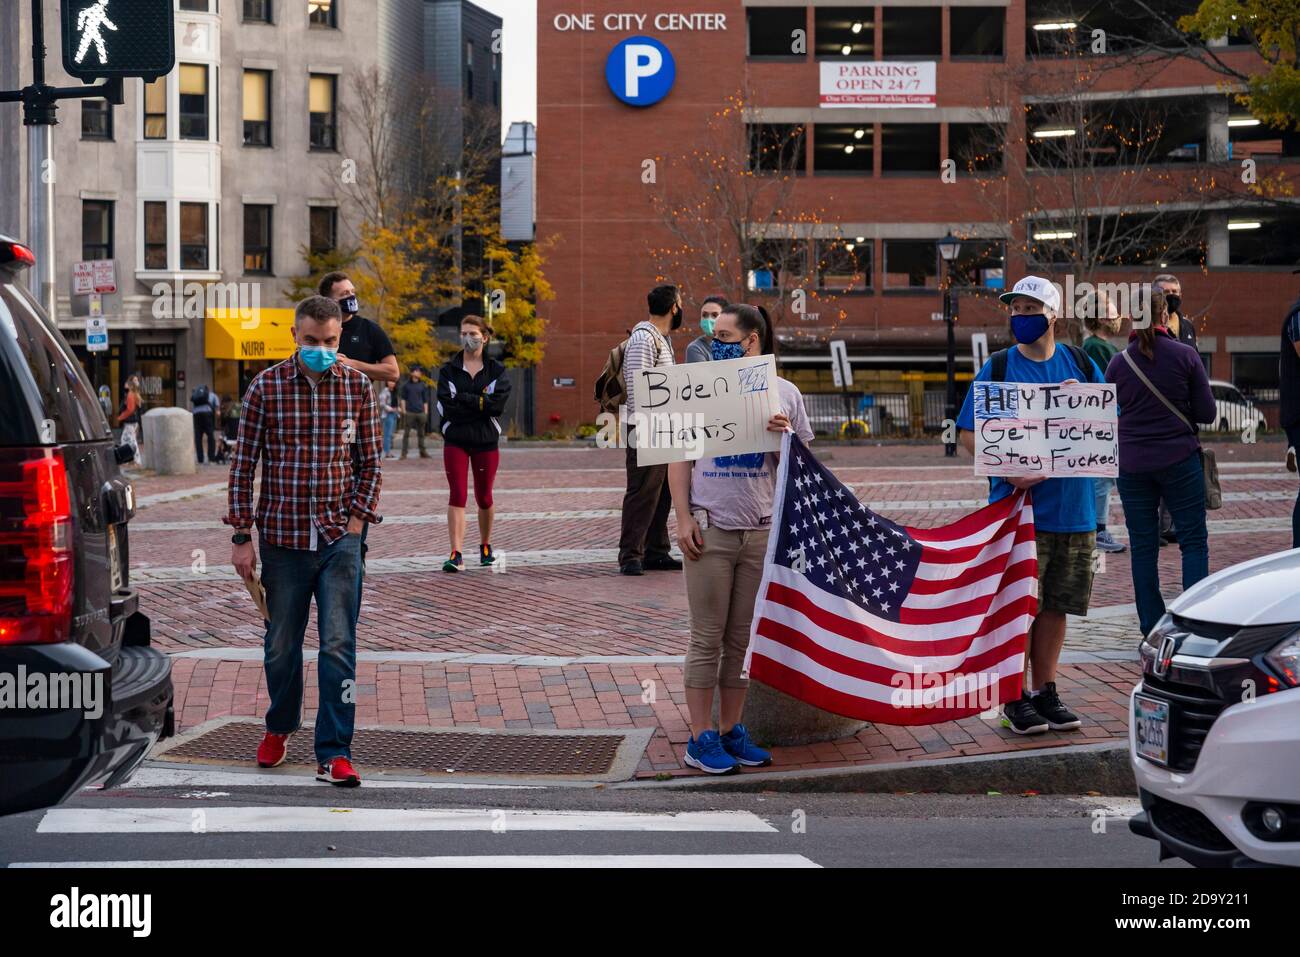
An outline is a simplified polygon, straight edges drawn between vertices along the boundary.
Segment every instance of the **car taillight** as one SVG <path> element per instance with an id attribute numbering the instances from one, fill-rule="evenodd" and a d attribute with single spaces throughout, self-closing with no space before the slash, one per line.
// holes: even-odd
<path id="1" fill-rule="evenodd" d="M 35 258 L 33 252 L 27 247 L 19 243 L 7 241 L 0 241 L 0 262 L 15 262 L 21 267 L 29 267 L 35 264 Z"/>
<path id="2" fill-rule="evenodd" d="M 72 550 L 72 518 L 67 476 L 61 451 L 53 449 L 0 450 L 0 645 L 59 642 L 68 639 L 72 614 L 74 565 Z"/>

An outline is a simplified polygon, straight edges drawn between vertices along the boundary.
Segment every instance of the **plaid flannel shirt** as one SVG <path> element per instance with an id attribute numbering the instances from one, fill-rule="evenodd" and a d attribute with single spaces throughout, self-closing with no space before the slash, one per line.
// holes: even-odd
<path id="1" fill-rule="evenodd" d="M 368 377 L 340 363 L 330 367 L 314 388 L 294 356 L 258 374 L 244 397 L 229 481 L 229 513 L 222 521 L 237 528 L 250 528 L 255 520 L 264 541 L 284 548 L 309 549 L 313 524 L 324 542 L 332 543 L 344 535 L 349 518 L 354 515 L 376 524 L 382 520 L 377 511 L 381 480 L 382 431 L 379 424 L 378 407 Z M 258 459 L 262 460 L 262 481 L 255 513 L 253 506 L 253 481 Z M 351 449 L 356 444 L 361 462 L 355 469 Z"/>

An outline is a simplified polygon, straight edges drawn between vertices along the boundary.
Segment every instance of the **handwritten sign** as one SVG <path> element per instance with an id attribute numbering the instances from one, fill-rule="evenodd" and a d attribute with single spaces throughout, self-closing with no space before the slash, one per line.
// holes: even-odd
<path id="1" fill-rule="evenodd" d="M 1114 384 L 1032 384 L 1001 382 L 972 382 L 975 426 L 975 474 L 981 476 L 1030 477 L 1115 477 L 1118 473 L 1117 402 Z"/>
<path id="2" fill-rule="evenodd" d="M 636 427 L 631 436 L 637 450 L 637 465 L 645 466 L 714 456 L 779 451 L 781 434 L 767 431 L 767 422 L 780 409 L 777 393 L 775 358 L 767 356 L 695 363 L 640 370 L 634 382 L 634 410 L 627 425 Z"/>

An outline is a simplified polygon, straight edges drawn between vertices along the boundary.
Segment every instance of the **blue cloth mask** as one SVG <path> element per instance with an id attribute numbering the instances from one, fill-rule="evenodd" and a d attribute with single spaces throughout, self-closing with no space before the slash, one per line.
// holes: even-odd
<path id="1" fill-rule="evenodd" d="M 1031 344 L 1041 338 L 1048 329 L 1048 319 L 1046 315 L 1040 314 L 1025 315 L 1017 314 L 1011 316 L 1011 328 L 1016 341 L 1022 344 Z"/>
<path id="2" fill-rule="evenodd" d="M 726 360 L 740 358 L 744 356 L 744 347 L 742 343 L 736 343 L 724 342 L 715 338 L 711 339 L 711 359 L 716 360 Z"/>
<path id="3" fill-rule="evenodd" d="M 323 373 L 336 363 L 338 355 L 337 350 L 320 347 L 302 346 L 299 351 L 303 362 L 310 370 L 319 373 Z"/>

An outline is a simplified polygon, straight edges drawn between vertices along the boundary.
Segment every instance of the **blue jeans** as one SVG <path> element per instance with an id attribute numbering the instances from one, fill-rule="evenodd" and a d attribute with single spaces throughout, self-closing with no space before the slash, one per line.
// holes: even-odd
<path id="1" fill-rule="evenodd" d="M 1145 636 L 1165 613 L 1165 605 L 1160 588 L 1158 562 L 1160 539 L 1159 505 L 1163 498 L 1172 516 L 1182 558 L 1182 586 L 1185 590 L 1208 575 L 1208 539 L 1202 467 L 1199 452 L 1195 452 L 1181 462 L 1152 472 L 1130 473 L 1120 471 L 1117 482 L 1130 540 L 1132 577 L 1141 631 Z"/>
<path id="2" fill-rule="evenodd" d="M 1115 480 L 1110 478 L 1093 478 L 1095 501 L 1096 523 L 1099 530 L 1107 525 L 1110 495 L 1116 484 Z"/>
<path id="3" fill-rule="evenodd" d="M 320 649 L 318 660 L 319 702 L 315 726 L 315 753 L 319 763 L 340 756 L 349 757 L 355 716 L 355 672 L 357 583 L 360 569 L 360 536 L 349 534 L 330 545 L 322 541 L 316 551 L 280 547 L 261 542 L 262 576 L 270 617 L 264 643 L 264 665 L 271 705 L 265 718 L 268 733 L 291 734 L 300 728 L 303 697 L 303 643 L 313 595 L 316 600 Z"/>
<path id="4" fill-rule="evenodd" d="M 1300 492 L 1298 492 L 1292 516 L 1293 548 L 1300 548 Z M 1300 422 L 1285 428 L 1289 446 L 1296 448 L 1300 454 Z"/>
<path id="5" fill-rule="evenodd" d="M 382 452 L 385 457 L 391 452 L 393 436 L 398 419 L 398 413 L 394 412 L 384 414 L 382 418 L 383 437 L 382 442 Z"/>

